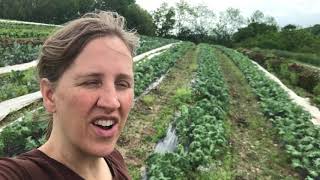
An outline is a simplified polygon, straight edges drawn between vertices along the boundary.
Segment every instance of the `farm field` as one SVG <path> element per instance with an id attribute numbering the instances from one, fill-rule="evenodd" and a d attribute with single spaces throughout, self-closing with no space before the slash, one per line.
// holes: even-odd
<path id="1" fill-rule="evenodd" d="M 310 98 L 314 106 L 320 106 L 320 80 L 316 79 L 319 71 L 304 68 L 291 59 L 283 65 L 273 59 L 244 50 L 236 51 L 223 46 L 204 44 L 195 44 L 190 42 L 154 37 L 142 36 L 140 48 L 136 51 L 138 55 L 171 43 L 175 44 L 152 57 L 146 57 L 134 64 L 135 76 L 135 105 L 130 114 L 126 125 L 118 142 L 117 147 L 124 157 L 133 179 L 199 179 L 203 180 L 214 179 L 320 179 L 320 127 L 311 123 L 312 115 L 293 102 L 285 91 L 276 83 L 268 78 L 251 60 L 255 61 L 274 74 L 290 88 L 296 91 L 301 96 Z M 46 121 L 47 115 L 39 100 L 30 105 L 10 114 L 0 122 L 0 156 L 13 156 L 37 147 L 45 142 Z M 57 27 L 25 24 L 16 24 L 0 22 L 0 66 L 7 67 L 13 65 L 34 61 L 45 37 Z M 26 70 L 0 74 L 0 102 L 35 92 L 39 90 L 34 67 Z M 163 151 L 156 148 L 166 138 L 175 138 L 174 144 L 169 144 L 172 149 L 165 149 L 167 145 L 162 145 Z M 316 74 L 312 85 L 305 83 Z M 152 88 L 154 82 L 159 83 Z M 295 75 L 291 71 L 297 70 Z M 168 131 L 173 133 L 168 136 Z"/>

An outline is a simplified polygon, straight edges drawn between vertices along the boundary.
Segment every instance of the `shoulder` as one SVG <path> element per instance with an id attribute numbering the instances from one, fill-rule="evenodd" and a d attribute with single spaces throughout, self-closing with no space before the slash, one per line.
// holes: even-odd
<path id="1" fill-rule="evenodd" d="M 114 179 L 131 179 L 129 175 L 128 169 L 126 165 L 123 157 L 120 152 L 116 149 L 114 149 L 114 151 L 106 157 L 105 158 L 108 163 L 109 166 L 111 166 L 113 173 Z"/>
<path id="2" fill-rule="evenodd" d="M 16 180 L 25 179 L 31 179 L 30 175 L 26 169 L 28 167 L 31 162 L 25 159 L 21 159 L 18 157 L 14 158 L 0 158 L 0 179 Z"/>
<path id="3" fill-rule="evenodd" d="M 13 158 L 0 158 L 0 180 L 20 180 L 43 179 L 53 179 L 50 177 L 60 177 L 57 179 L 61 179 L 61 176 L 54 165 L 45 159 L 44 155 L 39 151 L 39 150 L 35 149 L 28 152 L 19 155 Z"/>

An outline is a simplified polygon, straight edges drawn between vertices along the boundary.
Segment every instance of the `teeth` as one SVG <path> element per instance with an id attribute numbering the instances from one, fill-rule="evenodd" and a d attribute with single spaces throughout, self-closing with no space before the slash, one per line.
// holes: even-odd
<path id="1" fill-rule="evenodd" d="M 112 120 L 98 120 L 94 122 L 95 125 L 106 126 L 110 126 L 114 124 L 114 121 Z"/>

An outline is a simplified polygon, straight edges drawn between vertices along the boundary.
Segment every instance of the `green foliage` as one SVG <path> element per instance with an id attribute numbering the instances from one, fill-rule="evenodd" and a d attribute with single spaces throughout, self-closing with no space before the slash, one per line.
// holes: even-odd
<path id="1" fill-rule="evenodd" d="M 124 14 L 124 15 L 127 19 L 127 24 L 128 28 L 133 29 L 135 29 L 141 34 L 152 36 L 156 34 L 155 33 L 156 28 L 151 15 L 146 10 L 142 9 L 139 5 L 135 4 L 130 4 L 132 5 L 129 5 L 127 10 Z"/>
<path id="2" fill-rule="evenodd" d="M 142 101 L 145 105 L 149 106 L 152 105 L 155 100 L 155 97 L 150 95 L 146 95 L 142 97 Z"/>
<path id="3" fill-rule="evenodd" d="M 294 72 L 290 72 L 288 66 L 289 66 L 288 63 L 283 63 L 281 64 L 280 65 L 280 70 L 278 74 L 282 77 L 284 78 L 282 79 L 288 79 L 290 82 L 291 74 L 295 73 Z M 293 84 L 292 82 L 289 83 Z"/>
<path id="4" fill-rule="evenodd" d="M 320 24 L 315 24 L 314 26 L 307 28 L 306 29 L 311 32 L 311 33 L 315 35 L 320 36 Z"/>
<path id="5" fill-rule="evenodd" d="M 165 137 L 167 132 L 167 127 L 169 126 L 169 122 L 173 119 L 173 115 L 174 109 L 173 107 L 166 107 L 162 109 L 158 117 L 157 118 L 156 122 L 153 123 L 153 126 L 156 131 L 156 133 L 151 137 L 152 142 L 156 143 L 161 139 Z"/>
<path id="6" fill-rule="evenodd" d="M 34 92 L 38 90 L 39 90 L 38 82 L 35 74 L 35 69 L 28 69 L 30 70 L 22 71 L 13 71 L 10 73 L 0 76 L 0 101 L 2 101 Z"/>
<path id="7" fill-rule="evenodd" d="M 149 60 L 144 61 L 140 61 L 137 63 L 135 63 L 134 67 L 135 71 L 134 78 L 136 82 L 135 87 L 135 95 L 138 96 L 153 82 L 158 78 L 159 78 L 166 73 L 169 69 L 169 68 L 173 66 L 178 59 L 182 57 L 192 45 L 192 43 L 181 43 L 172 48 L 171 48 L 160 55 L 156 56 Z"/>
<path id="8" fill-rule="evenodd" d="M 256 37 L 257 35 L 261 35 L 273 32 L 277 32 L 277 27 L 274 25 L 270 25 L 263 23 L 262 23 L 255 22 L 251 23 L 246 27 L 238 29 L 238 30 L 233 36 L 234 43 L 235 42 L 239 42 L 243 41 L 247 39 Z"/>
<path id="9" fill-rule="evenodd" d="M 45 29 L 41 28 L 37 29 L 38 26 L 31 25 L 27 26 L 21 25 L 26 28 L 23 28 L 15 29 L 18 25 L 14 26 L 9 26 L 5 28 L 1 28 L 0 31 L 0 37 L 1 39 L 10 38 L 40 38 L 47 37 L 53 29 Z M 9 23 L 5 23 L 3 24 L 7 24 Z"/>
<path id="10" fill-rule="evenodd" d="M 285 27 L 280 31 L 278 31 L 276 25 L 268 25 L 264 23 L 251 23 L 246 27 L 242 28 L 232 36 L 236 47 L 257 47 L 271 49 L 277 49 L 297 52 L 306 53 L 319 53 L 320 47 L 320 37 L 312 33 L 307 29 L 298 29 L 293 25 L 289 25 Z"/>
<path id="11" fill-rule="evenodd" d="M 314 98 L 315 103 L 320 105 L 320 95 L 319 95 Z"/>
<path id="12" fill-rule="evenodd" d="M 320 56 L 316 54 L 308 53 L 297 53 L 288 51 L 280 50 L 271 50 L 270 52 L 274 53 L 276 55 L 281 57 L 293 59 L 303 63 L 305 63 L 320 67 Z M 266 49 L 265 51 L 267 51 Z"/>
<path id="13" fill-rule="evenodd" d="M 181 88 L 177 89 L 174 96 L 173 95 L 173 100 L 172 100 L 175 107 L 178 107 L 183 104 L 190 103 L 192 99 L 192 93 L 190 89 L 184 88 Z"/>
<path id="14" fill-rule="evenodd" d="M 302 51 L 300 50 L 304 48 L 304 46 L 309 46 L 313 44 L 316 39 L 320 40 L 319 38 L 317 38 L 309 32 L 303 29 L 298 29 L 300 30 L 284 30 L 280 32 L 280 37 L 278 41 L 280 44 L 281 42 L 281 48 L 278 49 L 282 49 L 290 51 Z"/>
<path id="15" fill-rule="evenodd" d="M 35 60 L 37 57 L 39 52 L 40 46 L 33 46 L 29 44 L 22 44 L 14 43 L 13 46 L 2 46 L 0 43 L 0 60 L 1 58 L 0 66 L 5 66 L 19 64 L 26 63 Z"/>
<path id="16" fill-rule="evenodd" d="M 313 93 L 318 96 L 320 96 L 320 83 L 319 81 L 318 85 L 315 86 L 313 90 Z"/>
<path id="17" fill-rule="evenodd" d="M 47 125 L 47 122 L 43 120 L 40 120 L 40 114 L 44 113 L 43 109 L 32 113 L 28 113 L 24 116 L 20 122 L 15 122 L 5 127 L 1 133 L 0 138 L 0 156 L 11 157 L 30 150 L 39 146 L 45 142 L 45 133 Z"/>
<path id="18" fill-rule="evenodd" d="M 154 22 L 157 27 L 156 34 L 158 36 L 164 37 L 169 35 L 171 30 L 173 30 L 174 26 L 176 21 L 174 17 L 175 17 L 175 12 L 173 8 L 174 7 L 168 7 L 168 4 L 164 2 L 161 5 L 154 13 L 153 11 L 153 18 Z"/>
<path id="19" fill-rule="evenodd" d="M 168 44 L 177 42 L 177 40 L 172 39 L 168 39 L 157 37 L 141 36 L 140 39 L 140 47 L 138 48 L 136 53 L 139 54 L 141 54 L 148 51 L 165 45 Z"/>
<path id="20" fill-rule="evenodd" d="M 17 1 L 3 0 L 1 9 L 3 9 L 0 14 L 0 17 L 6 19 L 12 19 L 28 21 L 39 22 L 60 24 L 65 22 L 77 16 L 78 11 L 83 11 L 85 4 L 88 5 L 94 2 L 94 0 L 67 0 L 63 1 L 57 0 L 42 0 L 44 1 L 33 0 Z"/>
<path id="21" fill-rule="evenodd" d="M 307 91 L 311 93 L 313 92 L 313 90 L 318 83 L 320 83 L 320 80 L 319 71 L 310 69 L 306 69 L 299 73 L 299 78 L 298 85 Z"/>

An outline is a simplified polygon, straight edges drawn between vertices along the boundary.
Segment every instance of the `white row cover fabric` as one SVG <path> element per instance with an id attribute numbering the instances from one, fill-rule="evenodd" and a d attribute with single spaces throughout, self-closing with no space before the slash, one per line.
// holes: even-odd
<path id="1" fill-rule="evenodd" d="M 49 24 L 42 23 L 28 22 L 24 21 L 12 20 L 0 19 L 0 22 L 6 22 L 10 23 L 23 24 L 36 25 L 47 26 L 58 27 L 62 27 L 61 25 Z"/>
<path id="2" fill-rule="evenodd" d="M 167 45 L 154 49 L 139 55 L 135 56 L 133 59 L 134 62 L 137 62 L 143 59 L 149 57 L 147 56 L 152 56 L 152 54 L 156 53 L 162 50 L 168 49 L 169 48 L 175 44 L 177 43 L 172 43 Z"/>
<path id="3" fill-rule="evenodd" d="M 11 99 L 4 101 L 0 103 L 0 121 L 6 117 L 9 113 L 16 111 L 34 102 L 42 97 L 40 91 L 37 92 L 25 95 Z"/>
<path id="4" fill-rule="evenodd" d="M 32 67 L 35 67 L 37 65 L 37 61 L 35 60 L 33 61 L 32 61 L 28 63 L 14 65 L 10 66 L 2 67 L 0 69 L 0 74 L 8 73 L 12 71 L 22 71 L 28 69 Z"/>
<path id="5" fill-rule="evenodd" d="M 312 123 L 316 125 L 320 125 L 320 112 L 318 108 L 314 106 L 311 105 L 309 99 L 307 98 L 303 98 L 299 96 L 293 91 L 284 85 L 277 77 L 270 73 L 262 67 L 257 63 L 253 61 L 252 62 L 257 65 L 257 67 L 261 70 L 271 79 L 278 83 L 288 94 L 290 98 L 294 102 L 300 106 L 306 111 L 310 113 L 312 117 Z"/>

